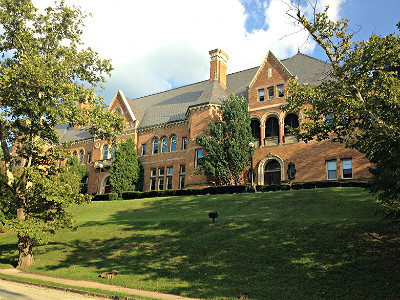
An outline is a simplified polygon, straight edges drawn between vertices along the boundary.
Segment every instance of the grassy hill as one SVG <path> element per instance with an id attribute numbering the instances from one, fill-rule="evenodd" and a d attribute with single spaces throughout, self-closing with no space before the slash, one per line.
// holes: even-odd
<path id="1" fill-rule="evenodd" d="M 72 209 L 79 227 L 77 231 L 61 231 L 50 244 L 35 248 L 36 264 L 29 271 L 55 276 L 102 281 L 98 276 L 101 272 L 117 269 L 120 274 L 109 283 L 124 286 L 208 299 L 236 299 L 243 293 L 248 292 L 251 299 L 395 299 L 400 297 L 400 230 L 383 219 L 381 208 L 366 191 L 359 188 L 330 188 L 257 194 L 216 195 L 156 198 L 125 201 L 95 202 Z M 15 264 L 17 259 L 15 248 L 16 239 L 14 235 L 7 235 L 0 238 L 0 267 Z M 208 216 L 208 211 L 218 211 L 219 216 L 214 226 Z"/>

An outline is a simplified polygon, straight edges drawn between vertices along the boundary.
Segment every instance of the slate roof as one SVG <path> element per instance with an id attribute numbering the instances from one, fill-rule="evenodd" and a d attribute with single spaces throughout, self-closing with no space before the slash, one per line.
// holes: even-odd
<path id="1" fill-rule="evenodd" d="M 248 98 L 248 92 L 247 88 L 258 71 L 259 67 L 253 68 L 227 75 L 227 90 L 225 91 L 216 80 L 211 83 L 207 80 L 147 96 L 135 99 L 126 98 L 129 105 L 139 123 L 138 129 L 143 128 L 170 123 L 176 121 L 185 120 L 188 108 L 194 106 L 204 104 L 222 104 L 227 97 L 231 93 Z M 297 76 L 299 83 L 319 84 L 323 80 L 327 78 L 331 69 L 330 64 L 303 54 L 297 53 L 298 54 L 286 59 L 280 61 L 291 74 Z M 86 128 L 81 128 L 77 130 L 66 130 L 66 128 L 60 128 L 59 133 L 61 137 L 61 142 L 74 141 L 93 138 Z"/>

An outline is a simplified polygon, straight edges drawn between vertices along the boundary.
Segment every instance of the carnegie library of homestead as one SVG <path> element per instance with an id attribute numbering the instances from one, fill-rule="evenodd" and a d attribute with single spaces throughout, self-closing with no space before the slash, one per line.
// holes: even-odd
<path id="1" fill-rule="evenodd" d="M 286 91 L 290 79 L 295 78 L 300 83 L 318 84 L 326 77 L 330 70 L 330 64 L 300 53 L 283 60 L 278 59 L 269 51 L 259 67 L 228 74 L 228 55 L 220 49 L 210 50 L 210 77 L 203 81 L 132 100 L 119 89 L 107 109 L 124 117 L 126 124 L 126 131 L 119 137 L 124 140 L 131 136 L 137 145 L 138 157 L 144 168 L 144 191 L 189 188 L 198 188 L 211 185 L 206 175 L 192 175 L 201 162 L 204 151 L 196 142 L 196 137 L 208 129 L 208 122 L 213 121 L 218 116 L 220 107 L 231 93 L 247 98 L 251 121 L 251 128 L 255 142 L 254 160 L 255 185 L 278 184 L 289 181 L 295 182 L 360 179 L 370 177 L 368 169 L 369 163 L 360 152 L 350 149 L 346 149 L 340 144 L 329 141 L 304 143 L 295 139 L 285 125 L 296 128 L 302 120 L 302 114 L 286 113 L 280 110 L 280 106 L 285 103 Z M 87 165 L 88 194 L 110 192 L 109 178 L 114 154 L 114 147 L 103 140 L 97 140 L 84 128 L 65 127 L 58 128 L 62 143 L 72 141 L 71 154 L 78 156 L 79 162 Z"/>

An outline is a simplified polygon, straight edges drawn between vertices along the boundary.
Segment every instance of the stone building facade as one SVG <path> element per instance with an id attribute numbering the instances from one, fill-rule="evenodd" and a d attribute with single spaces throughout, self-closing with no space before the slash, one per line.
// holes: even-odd
<path id="1" fill-rule="evenodd" d="M 350 180 L 370 177 L 368 169 L 369 163 L 361 153 L 330 141 L 302 143 L 296 140 L 286 126 L 297 127 L 304 116 L 280 111 L 280 106 L 286 102 L 288 82 L 292 77 L 301 83 L 319 84 L 330 73 L 330 64 L 299 53 L 285 60 L 278 60 L 270 51 L 259 67 L 227 75 L 228 55 L 220 49 L 210 50 L 210 79 L 137 99 L 128 99 L 121 90 L 117 92 L 108 109 L 123 116 L 126 122 L 126 131 L 118 138 L 125 139 L 131 135 L 137 146 L 138 156 L 144 168 L 144 191 L 160 189 L 174 189 L 206 186 L 209 185 L 206 175 L 192 175 L 201 161 L 203 150 L 195 141 L 197 135 L 207 130 L 209 122 L 215 120 L 219 113 L 219 108 L 230 93 L 245 97 L 248 101 L 253 135 L 255 139 L 254 166 L 256 184 L 275 184 L 288 181 L 299 182 L 337 179 Z M 90 135 L 86 128 L 70 128 L 61 125 L 58 129 L 62 142 L 72 141 L 71 154 L 76 155 L 81 163 L 87 165 L 88 194 L 110 192 L 109 179 L 114 150 L 113 146 Z"/>

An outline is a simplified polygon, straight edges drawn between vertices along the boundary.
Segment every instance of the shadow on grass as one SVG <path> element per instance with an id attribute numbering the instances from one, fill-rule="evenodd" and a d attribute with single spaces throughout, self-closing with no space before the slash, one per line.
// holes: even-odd
<path id="1" fill-rule="evenodd" d="M 15 243 L 11 243 L 9 244 L 1 244 L 0 247 L 0 265 L 4 265 L 5 266 L 9 265 L 13 267 L 16 267 L 18 263 L 18 259 L 17 244 Z"/>
<path id="2" fill-rule="evenodd" d="M 78 239 L 53 246 L 65 248 L 68 253 L 66 258 L 51 265 L 41 266 L 38 270 L 52 271 L 73 266 L 87 269 L 87 278 L 93 280 L 103 271 L 118 270 L 120 274 L 111 283 L 198 298 L 225 298 L 234 299 L 247 291 L 252 299 L 262 300 L 269 299 L 394 299 L 399 292 L 400 256 L 398 252 L 400 248 L 399 231 L 385 229 L 379 219 L 352 219 L 346 216 L 346 207 L 336 217 L 328 218 L 330 212 L 326 212 L 326 220 L 310 221 L 300 221 L 293 217 L 281 217 L 288 213 L 280 211 L 288 204 L 275 205 L 263 200 L 256 202 L 252 196 L 240 195 L 228 198 L 222 196 L 167 198 L 145 202 L 145 209 L 119 211 L 103 222 L 87 222 L 80 227 L 98 227 L 96 238 Z M 216 224 L 211 226 L 206 213 L 212 209 L 221 212 Z M 112 226 L 119 226 L 123 234 L 116 232 L 112 238 L 100 238 Z M 322 213 L 305 208 L 297 214 L 313 217 Z M 286 209 L 297 209 L 293 200 Z M 332 206 L 330 214 L 336 209 Z M 281 193 L 278 198 L 286 194 Z"/>

